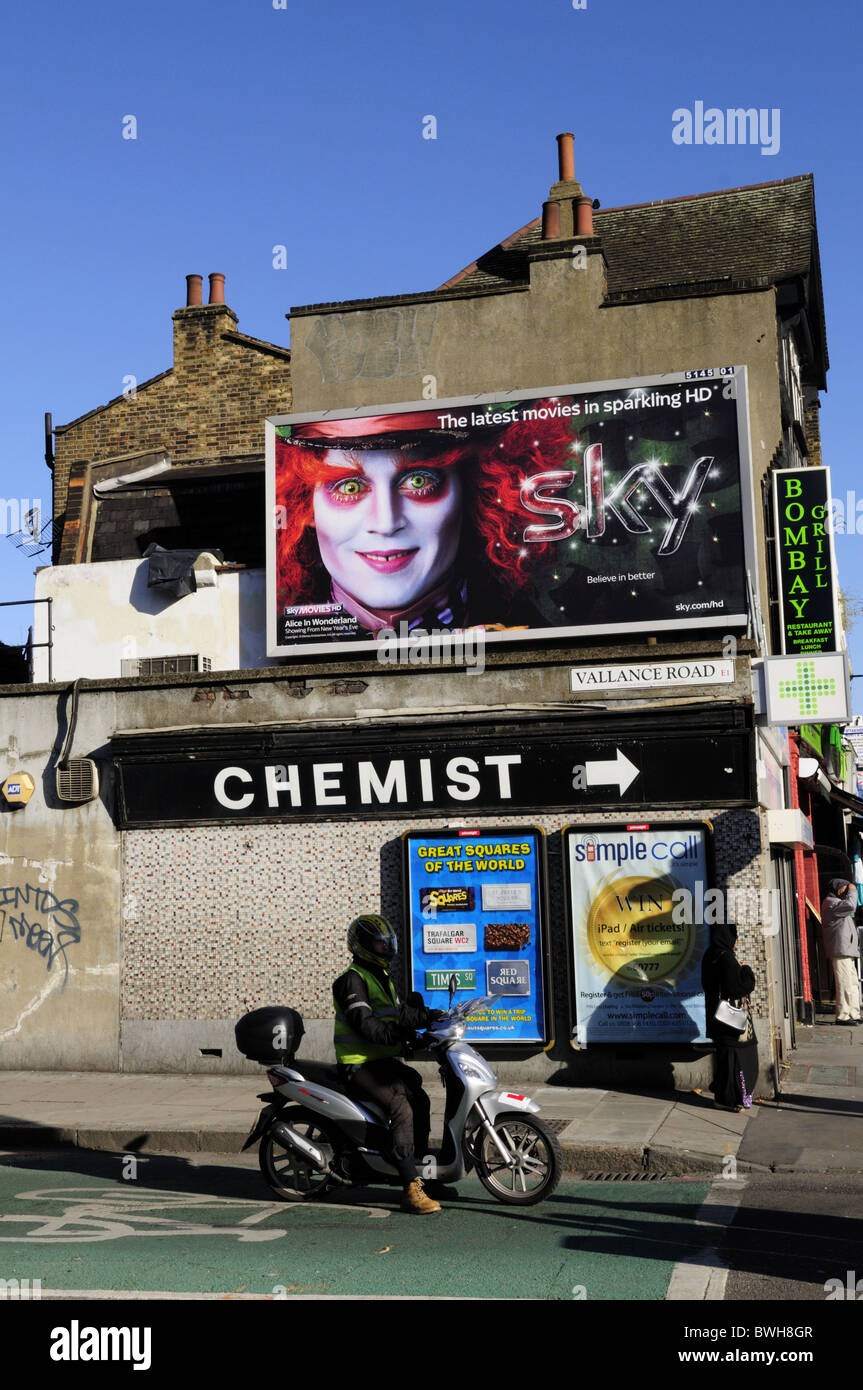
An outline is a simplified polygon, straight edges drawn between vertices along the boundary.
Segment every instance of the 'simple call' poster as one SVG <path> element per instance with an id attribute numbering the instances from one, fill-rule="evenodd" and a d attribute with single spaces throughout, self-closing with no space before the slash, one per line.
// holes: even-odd
<path id="1" fill-rule="evenodd" d="M 574 1036 L 579 1046 L 605 1042 L 690 1042 L 706 1039 L 700 963 L 710 935 L 702 910 L 708 883 L 707 827 L 699 823 L 573 826 L 563 832 L 574 983 L 576 1024 Z"/>

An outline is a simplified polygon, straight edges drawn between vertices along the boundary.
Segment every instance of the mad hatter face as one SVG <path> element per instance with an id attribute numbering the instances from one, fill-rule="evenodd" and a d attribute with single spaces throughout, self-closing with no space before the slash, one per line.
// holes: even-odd
<path id="1" fill-rule="evenodd" d="M 389 612 L 406 608 L 440 585 L 455 560 L 460 539 L 462 488 L 456 469 L 435 467 L 433 460 L 417 462 L 396 451 L 328 450 L 324 459 L 333 476 L 314 489 L 314 521 L 322 560 L 333 579 L 364 607 Z"/>

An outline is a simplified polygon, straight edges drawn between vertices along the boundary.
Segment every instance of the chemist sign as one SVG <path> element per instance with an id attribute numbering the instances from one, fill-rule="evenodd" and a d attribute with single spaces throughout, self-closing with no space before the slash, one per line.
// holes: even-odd
<path id="1" fill-rule="evenodd" d="M 697 904 L 703 903 L 708 876 L 707 828 L 702 822 L 572 826 L 563 831 L 573 975 L 574 1013 L 573 1041 L 580 1047 L 599 1042 L 691 1042 L 705 1039 L 705 1017 L 700 968 L 709 933 Z"/>
<path id="2" fill-rule="evenodd" d="M 405 872 L 405 917 L 409 933 L 411 988 L 421 993 L 429 1007 L 446 1007 L 450 978 L 456 976 L 456 1002 L 473 997 L 493 996 L 488 1008 L 468 1020 L 466 1037 L 485 1043 L 543 1043 L 547 1040 L 545 922 L 545 849 L 543 832 L 535 827 L 489 830 L 411 831 L 404 838 Z"/>

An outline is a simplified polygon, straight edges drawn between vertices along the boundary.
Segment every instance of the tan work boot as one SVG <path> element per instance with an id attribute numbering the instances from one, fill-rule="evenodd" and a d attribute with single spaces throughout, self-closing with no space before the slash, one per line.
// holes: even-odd
<path id="1" fill-rule="evenodd" d="M 422 1179 L 415 1179 L 404 1190 L 400 1208 L 402 1212 L 421 1214 L 428 1214 L 441 1211 L 441 1205 L 427 1196 L 423 1189 Z"/>

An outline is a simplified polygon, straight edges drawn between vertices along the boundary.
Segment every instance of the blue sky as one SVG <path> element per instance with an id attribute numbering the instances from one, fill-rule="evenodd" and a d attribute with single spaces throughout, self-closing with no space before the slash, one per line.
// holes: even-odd
<path id="1" fill-rule="evenodd" d="M 571 0 L 371 1 L 366 3 L 253 0 L 149 0 L 145 6 L 91 0 L 83 7 L 42 0 L 8 10 L 3 20 L 0 165 L 5 208 L 0 228 L 3 275 L 1 496 L 51 499 L 43 460 L 43 413 L 62 423 L 120 393 L 127 374 L 142 380 L 171 364 L 171 312 L 184 302 L 185 274 L 221 271 L 242 332 L 288 344 L 290 305 L 432 288 L 537 214 L 556 173 L 555 133 L 576 132 L 576 175 L 590 195 L 612 206 L 814 172 L 831 366 L 821 415 L 824 453 L 837 495 L 858 491 L 863 532 L 863 484 L 856 461 L 860 300 L 860 104 L 863 21 L 843 0 L 727 0 L 721 5 L 595 0 L 576 11 Z M 671 141 L 672 112 L 700 100 L 706 105 L 780 108 L 782 141 L 776 155 L 762 155 L 759 146 L 680 146 Z M 30 596 L 33 565 L 0 536 L 0 597 Z M 863 598 L 863 534 L 836 537 L 840 582 Z M 23 641 L 30 610 L 0 610 L 0 638 Z M 863 674 L 863 614 L 850 636 L 855 668 Z M 422 139 L 423 116 L 437 119 L 437 140 Z M 287 269 L 272 268 L 275 244 L 287 246 Z M 137 119 L 137 140 L 122 139 L 123 117 Z"/>

